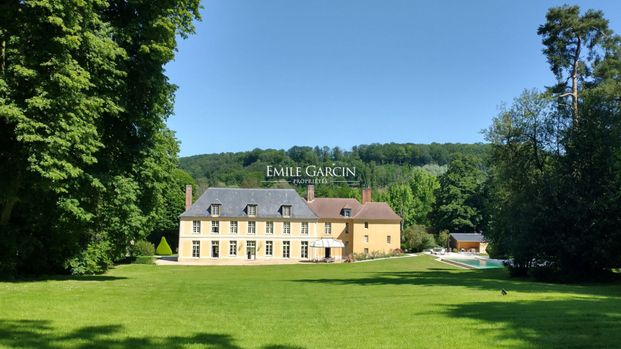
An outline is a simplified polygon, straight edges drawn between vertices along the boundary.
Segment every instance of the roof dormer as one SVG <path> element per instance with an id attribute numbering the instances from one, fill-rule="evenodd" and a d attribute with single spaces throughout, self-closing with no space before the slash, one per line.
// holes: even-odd
<path id="1" fill-rule="evenodd" d="M 281 215 L 284 217 L 291 217 L 292 213 L 292 206 L 290 205 L 282 205 L 281 208 Z"/>
<path id="2" fill-rule="evenodd" d="M 210 207 L 210 214 L 215 217 L 220 216 L 222 207 L 221 203 L 212 203 Z"/>
<path id="3" fill-rule="evenodd" d="M 257 204 L 248 204 L 246 207 L 246 214 L 249 216 L 256 216 L 257 214 Z"/>

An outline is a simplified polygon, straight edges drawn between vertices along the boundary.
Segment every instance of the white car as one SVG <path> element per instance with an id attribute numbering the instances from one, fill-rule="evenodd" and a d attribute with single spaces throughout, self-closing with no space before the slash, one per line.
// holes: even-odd
<path id="1" fill-rule="evenodd" d="M 441 247 L 437 247 L 432 249 L 432 254 L 439 255 L 445 255 L 446 253 L 446 249 Z"/>

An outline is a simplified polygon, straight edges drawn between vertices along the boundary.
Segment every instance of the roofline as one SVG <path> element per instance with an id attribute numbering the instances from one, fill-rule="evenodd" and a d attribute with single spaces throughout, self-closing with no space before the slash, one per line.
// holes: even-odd
<path id="1" fill-rule="evenodd" d="M 212 189 L 232 190 L 270 190 L 270 191 L 275 190 L 279 190 L 286 191 L 284 190 L 296 191 L 297 194 L 297 192 L 295 189 L 291 188 L 239 188 L 221 187 L 209 187 L 204 191 Z"/>
<path id="2" fill-rule="evenodd" d="M 178 217 L 182 220 L 186 219 L 203 218 L 208 218 L 211 220 L 215 220 L 223 218 L 227 219 L 246 220 L 259 220 L 280 221 L 301 221 L 318 220 L 318 217 L 276 217 L 256 216 L 252 217 L 246 216 L 196 216 L 197 215 L 189 216 L 185 216 L 181 215 Z"/>

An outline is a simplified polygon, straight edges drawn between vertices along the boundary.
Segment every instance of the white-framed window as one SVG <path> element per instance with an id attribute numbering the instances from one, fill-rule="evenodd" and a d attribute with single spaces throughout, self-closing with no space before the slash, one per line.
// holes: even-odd
<path id="1" fill-rule="evenodd" d="M 192 243 L 192 257 L 197 258 L 201 257 L 200 256 L 200 241 L 196 240 L 193 240 Z"/>
<path id="2" fill-rule="evenodd" d="M 291 227 L 290 222 L 283 222 L 283 234 L 290 234 L 291 232 Z"/>
<path id="3" fill-rule="evenodd" d="M 301 258 L 305 259 L 308 258 L 308 251 L 309 245 L 308 241 L 301 241 Z"/>
<path id="4" fill-rule="evenodd" d="M 237 256 L 237 241 L 235 240 L 230 240 L 229 243 L 229 255 L 232 256 Z"/>
<path id="5" fill-rule="evenodd" d="M 219 258 L 219 250 L 220 252 L 219 245 L 219 241 L 212 241 L 211 244 L 211 257 L 214 258 Z"/>
<path id="6" fill-rule="evenodd" d="M 211 232 L 217 234 L 219 233 L 219 221 L 212 221 L 211 224 Z"/>
<path id="7" fill-rule="evenodd" d="M 201 232 L 201 221 L 197 220 L 195 220 L 194 219 L 192 227 L 193 225 L 192 232 L 195 234 L 200 234 Z"/>
<path id="8" fill-rule="evenodd" d="M 332 234 L 332 227 L 330 222 L 326 222 L 324 226 L 324 230 L 325 234 L 329 234 L 328 235 Z"/>
<path id="9" fill-rule="evenodd" d="M 266 241 L 266 245 L 265 254 L 267 256 L 273 256 L 273 241 Z"/>
<path id="10" fill-rule="evenodd" d="M 220 214 L 221 209 L 221 205 L 219 204 L 212 204 L 211 207 L 211 215 L 214 216 L 219 216 Z"/>
<path id="11" fill-rule="evenodd" d="M 247 215 L 250 216 L 256 216 L 257 212 L 257 205 L 255 204 L 251 204 L 247 205 Z"/>
<path id="12" fill-rule="evenodd" d="M 230 224 L 230 233 L 233 234 L 237 234 L 238 232 L 238 222 L 236 221 L 231 221 Z"/>
<path id="13" fill-rule="evenodd" d="M 247 233 L 250 234 L 255 234 L 256 232 L 256 222 L 254 221 L 249 221 L 248 224 Z"/>
<path id="14" fill-rule="evenodd" d="M 308 222 L 302 222 L 301 225 L 301 234 L 306 235 L 310 234 L 309 233 L 309 227 Z"/>
<path id="15" fill-rule="evenodd" d="M 274 233 L 274 223 L 272 222 L 266 222 L 266 228 L 265 233 L 266 235 L 270 235 Z"/>
<path id="16" fill-rule="evenodd" d="M 282 216 L 285 217 L 291 217 L 291 206 L 287 205 L 283 205 L 281 210 L 282 212 Z"/>
<path id="17" fill-rule="evenodd" d="M 283 241 L 283 258 L 289 258 L 290 256 L 290 241 Z"/>
<path id="18" fill-rule="evenodd" d="M 369 235 L 364 235 L 364 242 L 367 243 L 369 242 Z"/>
<path id="19" fill-rule="evenodd" d="M 351 217 L 351 209 L 343 209 L 343 216 L 346 217 Z"/>
<path id="20" fill-rule="evenodd" d="M 367 229 L 368 229 L 369 225 L 369 223 L 368 222 L 364 222 L 364 228 Z"/>
<path id="21" fill-rule="evenodd" d="M 369 253 L 369 249 L 368 248 L 364 248 L 363 253 L 366 255 L 370 254 Z"/>
<path id="22" fill-rule="evenodd" d="M 392 236 L 388 235 L 386 241 L 389 245 L 391 242 L 391 237 Z"/>
<path id="23" fill-rule="evenodd" d="M 256 257 L 256 241 L 252 240 L 248 240 L 246 243 L 246 251 L 248 259 L 255 259 Z"/>

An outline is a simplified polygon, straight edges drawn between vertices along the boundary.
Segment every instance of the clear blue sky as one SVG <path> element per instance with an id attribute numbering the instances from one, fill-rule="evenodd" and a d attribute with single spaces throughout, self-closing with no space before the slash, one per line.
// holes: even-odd
<path id="1" fill-rule="evenodd" d="M 176 60 L 166 67 L 167 75 L 179 88 L 176 95 L 175 114 L 167 121 L 181 142 L 181 156 L 267 148 L 288 148 L 295 145 L 351 147 L 358 144 L 396 142 L 428 143 L 433 142 L 482 142 L 480 130 L 486 128 L 502 102 L 510 103 L 524 88 L 542 87 L 553 83 L 553 77 L 541 52 L 542 46 L 536 30 L 544 21 L 547 8 L 569 2 L 557 1 L 456 1 L 270 0 L 203 0 L 203 21 L 196 24 L 196 34 L 180 42 Z M 568 3 L 603 10 L 614 32 L 621 33 L 621 2 L 612 0 Z"/>

